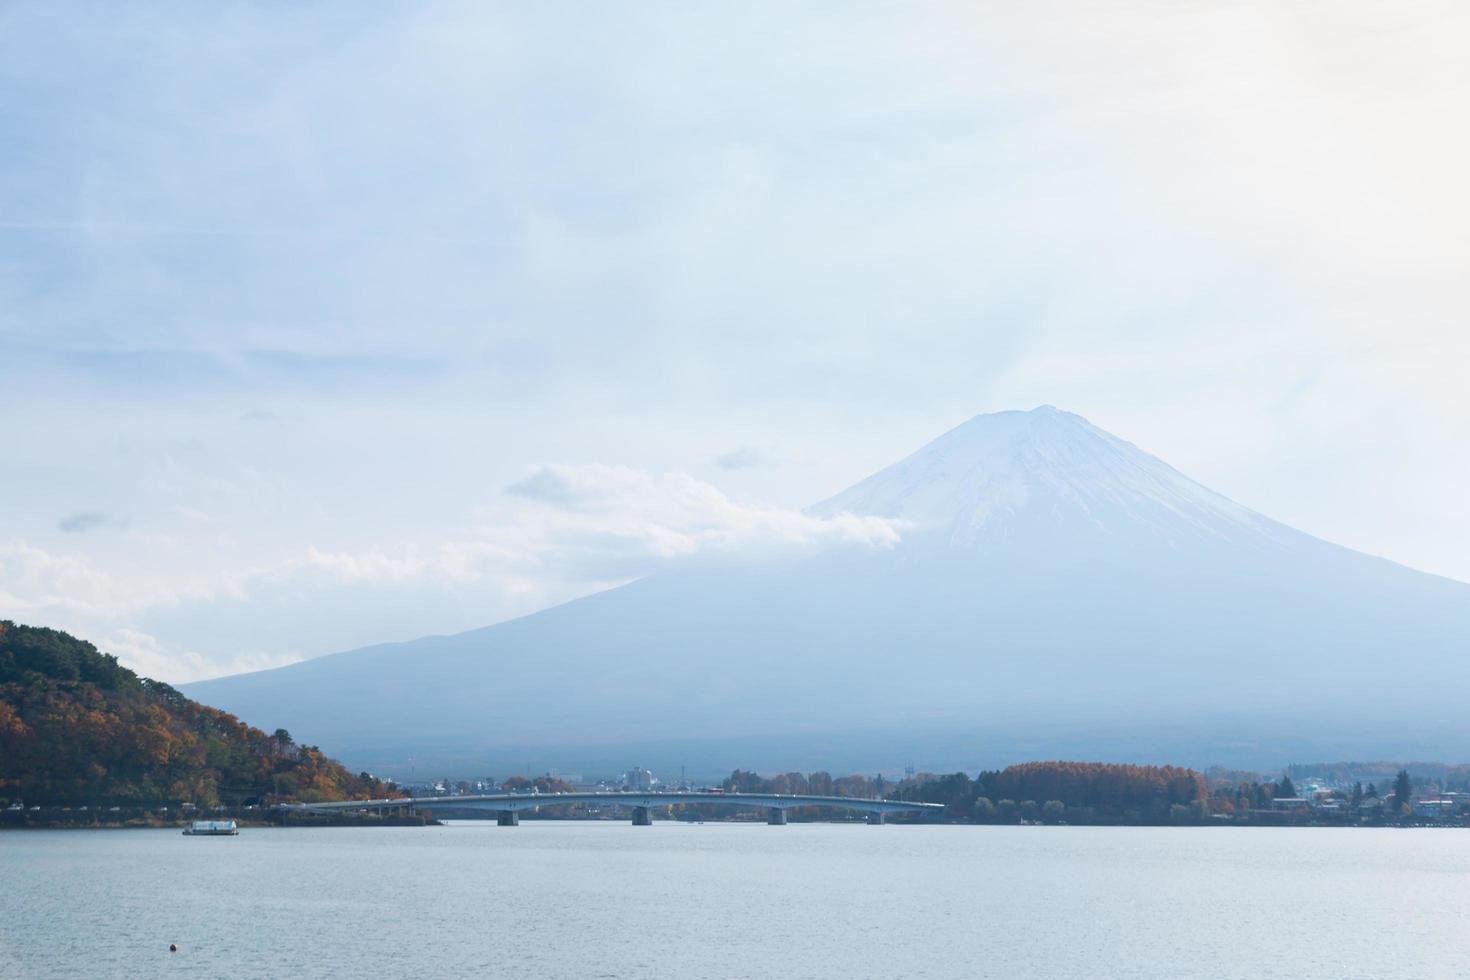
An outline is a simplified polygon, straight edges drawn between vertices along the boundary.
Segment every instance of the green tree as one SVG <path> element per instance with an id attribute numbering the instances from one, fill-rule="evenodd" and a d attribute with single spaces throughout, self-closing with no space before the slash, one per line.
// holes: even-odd
<path id="1" fill-rule="evenodd" d="M 1283 774 L 1282 778 L 1275 788 L 1274 797 L 1279 798 L 1291 798 L 1297 796 L 1297 791 L 1289 775 Z"/>
<path id="2" fill-rule="evenodd" d="M 1049 824 L 1056 824 L 1064 822 L 1066 814 L 1066 806 L 1060 800 L 1050 800 L 1045 802 L 1042 808 L 1042 819 Z"/>
<path id="3" fill-rule="evenodd" d="M 1395 810 L 1403 813 L 1412 801 L 1412 787 L 1410 777 L 1406 770 L 1400 769 L 1395 778 L 1392 797 L 1392 804 Z"/>

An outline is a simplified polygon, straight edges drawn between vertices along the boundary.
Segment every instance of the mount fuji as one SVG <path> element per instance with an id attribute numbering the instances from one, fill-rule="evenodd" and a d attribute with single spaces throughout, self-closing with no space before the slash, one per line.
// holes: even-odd
<path id="1" fill-rule="evenodd" d="M 615 772 L 630 765 L 698 767 L 700 774 L 745 767 L 975 768 L 1049 756 L 1265 767 L 1308 758 L 1470 758 L 1470 720 L 1463 693 L 1470 678 L 1470 587 L 1324 542 L 1238 505 L 1074 414 L 1046 407 L 979 416 L 807 512 L 815 518 L 851 514 L 889 519 L 902 536 L 893 548 L 854 548 L 758 564 L 698 563 L 482 630 L 348 651 L 273 670 L 186 685 L 187 694 L 266 728 L 284 727 L 355 765 L 388 774 L 501 771 L 507 766 Z"/>

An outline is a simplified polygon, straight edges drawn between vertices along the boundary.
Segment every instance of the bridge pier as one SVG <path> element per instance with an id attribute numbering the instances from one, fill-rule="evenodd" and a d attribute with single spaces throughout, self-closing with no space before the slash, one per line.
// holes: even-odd
<path id="1" fill-rule="evenodd" d="M 884 817 L 884 813 L 880 811 L 873 812 L 870 812 L 867 816 L 867 823 L 874 825 L 883 825 L 885 822 Z"/>
<path id="2" fill-rule="evenodd" d="M 632 826 L 651 826 L 652 822 L 651 808 L 643 806 L 633 807 Z"/>
<path id="3" fill-rule="evenodd" d="M 787 825 L 787 816 L 785 808 L 779 807 L 773 807 L 768 809 L 768 824 L 774 826 L 783 826 Z"/>
<path id="4" fill-rule="evenodd" d="M 519 815 L 518 811 L 512 810 L 502 810 L 497 812 L 497 825 L 503 827 L 519 825 Z"/>

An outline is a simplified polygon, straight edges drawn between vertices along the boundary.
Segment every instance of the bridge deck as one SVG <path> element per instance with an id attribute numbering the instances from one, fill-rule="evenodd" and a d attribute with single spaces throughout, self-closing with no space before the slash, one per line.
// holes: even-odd
<path id="1" fill-rule="evenodd" d="M 856 810 L 876 814 L 943 810 L 943 805 L 867 798 L 794 795 L 691 792 L 572 792 L 541 794 L 503 794 L 425 797 L 356 801 L 338 801 L 279 805 L 282 809 L 315 812 L 366 810 L 407 806 L 431 808 L 482 809 L 505 813 L 569 804 L 596 803 L 642 809 L 694 804 L 752 807 L 783 811 L 799 807 L 824 807 Z"/>

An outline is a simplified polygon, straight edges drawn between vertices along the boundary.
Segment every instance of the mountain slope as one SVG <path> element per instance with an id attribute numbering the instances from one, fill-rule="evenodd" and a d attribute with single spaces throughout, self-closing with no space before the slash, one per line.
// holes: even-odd
<path id="1" fill-rule="evenodd" d="M 1040 753 L 1276 765 L 1298 752 L 1410 751 L 1416 743 L 1437 753 L 1470 751 L 1470 734 L 1452 692 L 1470 673 L 1470 587 L 1322 542 L 1240 507 L 1073 414 L 1046 408 L 978 417 L 810 511 L 821 517 L 846 511 L 895 519 L 904 537 L 893 550 L 837 552 L 762 567 L 697 565 L 482 630 L 354 651 L 271 671 L 191 685 L 189 692 L 265 725 L 300 729 L 359 764 L 402 769 L 411 760 L 440 767 L 679 765 L 993 765 Z"/>
<path id="2" fill-rule="evenodd" d="M 385 788 L 375 781 L 354 776 L 314 747 L 300 747 L 247 725 L 221 711 L 191 701 L 167 685 L 139 677 L 90 644 L 58 631 L 0 621 L 0 797 L 40 804 L 142 804 L 193 802 L 204 806 L 255 801 L 272 794 L 302 800 L 381 797 Z"/>

